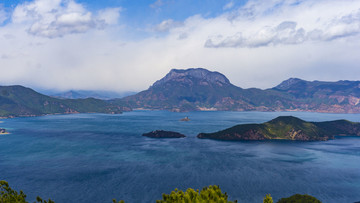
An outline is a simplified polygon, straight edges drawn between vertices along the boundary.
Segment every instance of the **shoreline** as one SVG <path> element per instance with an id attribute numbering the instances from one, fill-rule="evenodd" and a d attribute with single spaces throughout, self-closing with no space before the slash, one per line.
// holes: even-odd
<path id="1" fill-rule="evenodd" d="M 83 112 L 63 113 L 42 114 L 40 115 L 24 115 L 14 116 L 0 117 L 0 119 L 22 118 L 31 117 L 37 117 L 53 115 L 59 115 L 80 114 L 97 114 L 95 113 L 103 114 L 107 114 L 111 115 L 122 114 L 125 112 L 138 111 L 165 111 L 178 113 L 199 112 L 261 112 L 265 113 L 269 112 L 284 112 L 282 113 L 291 112 L 307 112 L 311 113 L 332 114 L 360 114 L 360 112 L 342 112 L 322 111 L 303 110 L 297 109 L 298 110 L 290 109 L 289 109 L 281 111 L 273 111 L 269 110 L 269 111 L 248 110 L 205 110 L 185 111 L 174 111 L 167 109 L 155 109 L 139 108 L 135 108 L 130 111 L 126 111 L 119 113 L 111 113 L 91 112 Z M 4 121 L 0 121 L 1 124 Z"/>

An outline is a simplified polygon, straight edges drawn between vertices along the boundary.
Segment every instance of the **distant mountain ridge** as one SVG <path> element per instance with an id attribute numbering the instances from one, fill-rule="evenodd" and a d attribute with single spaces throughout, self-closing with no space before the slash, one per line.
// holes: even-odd
<path id="1" fill-rule="evenodd" d="M 296 78 L 291 78 L 282 82 L 276 87 L 264 90 L 256 88 L 243 89 L 234 85 L 222 74 L 218 72 L 214 72 L 201 68 L 192 68 L 183 70 L 173 69 L 163 78 L 155 82 L 150 88 L 139 93 L 119 100 L 113 100 L 114 103 L 121 103 L 126 104 L 133 108 L 156 109 L 175 111 L 219 110 L 244 111 L 303 111 L 322 112 L 345 113 L 360 113 L 360 81 L 341 81 L 335 82 L 307 81 Z"/>
<path id="2" fill-rule="evenodd" d="M 136 92 L 123 92 L 121 93 L 109 91 L 100 91 L 82 90 L 69 90 L 71 91 L 61 92 L 62 93 L 51 94 L 50 96 L 57 98 L 64 99 L 81 99 L 92 98 L 106 100 L 117 98 L 120 98 L 131 95 L 136 94 Z"/>
<path id="3" fill-rule="evenodd" d="M 120 105 L 115 105 L 105 101 L 97 99 L 92 98 L 84 99 L 59 99 L 47 96 L 39 93 L 29 88 L 24 87 L 22 86 L 16 85 L 14 86 L 0 86 L 0 117 L 9 118 L 9 117 L 30 116 L 37 116 L 49 114 L 58 114 L 81 113 L 109 113 L 113 114 L 120 113 L 123 111 L 130 110 L 129 108 L 124 107 Z"/>
<path id="4" fill-rule="evenodd" d="M 307 81 L 295 78 L 291 78 L 283 82 L 279 85 L 271 89 L 286 95 L 294 101 L 296 101 L 296 108 L 308 111 L 327 112 L 340 113 L 360 113 L 360 81 L 353 81 L 343 80 L 335 82 L 313 81 Z"/>

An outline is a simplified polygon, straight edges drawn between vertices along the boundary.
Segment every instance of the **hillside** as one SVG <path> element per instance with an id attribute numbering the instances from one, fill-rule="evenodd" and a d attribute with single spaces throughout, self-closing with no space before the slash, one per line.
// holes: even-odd
<path id="1" fill-rule="evenodd" d="M 111 104 L 105 101 L 91 98 L 85 99 L 59 99 L 47 96 L 39 93 L 29 88 L 21 86 L 0 86 L 0 117 L 7 117 L 30 116 L 36 116 L 50 114 L 80 113 L 87 113 L 91 112 L 102 113 L 120 113 L 125 110 L 129 110 L 130 109 L 117 105 Z"/>
<path id="2" fill-rule="evenodd" d="M 324 122 L 307 122 L 298 118 L 290 116 L 280 116 L 268 122 L 260 124 L 247 124 L 237 125 L 221 131 L 212 133 L 202 133 L 198 134 L 198 138 L 225 140 L 263 140 L 280 139 L 291 140 L 314 141 L 324 141 L 330 139 L 334 139 L 335 136 L 340 135 L 353 135 L 360 136 L 360 123 L 356 123 L 345 120 L 330 121 Z"/>

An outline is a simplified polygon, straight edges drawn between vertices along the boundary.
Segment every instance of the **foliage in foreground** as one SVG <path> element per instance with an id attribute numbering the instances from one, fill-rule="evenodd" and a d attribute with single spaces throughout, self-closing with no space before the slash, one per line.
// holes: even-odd
<path id="1" fill-rule="evenodd" d="M 181 190 L 176 189 L 169 194 L 162 194 L 162 200 L 157 200 L 156 203 L 237 203 L 237 200 L 233 201 L 228 201 L 228 196 L 226 192 L 222 194 L 220 187 L 215 185 L 213 186 L 212 185 L 203 188 L 201 191 L 189 188 L 184 192 Z M 0 179 L 0 203 L 28 203 L 26 200 L 26 195 L 21 190 L 18 192 L 12 189 L 6 181 Z M 322 203 L 317 199 L 307 194 L 303 195 L 299 194 L 294 195 L 289 197 L 280 199 L 277 203 Z M 263 203 L 273 203 L 273 200 L 270 194 L 268 194 L 263 198 Z M 56 203 L 50 199 L 46 201 L 39 197 L 37 197 L 35 203 Z M 126 203 L 122 200 L 117 202 L 114 198 L 112 203 Z"/>
<path id="2" fill-rule="evenodd" d="M 14 190 L 9 186 L 8 182 L 4 181 L 5 180 L 0 180 L 0 202 L 3 203 L 28 203 L 26 200 L 26 195 L 21 190 L 18 192 Z M 48 201 L 44 200 L 43 200 L 39 197 L 37 197 L 36 200 L 36 202 L 41 203 L 53 203 L 55 202 L 50 199 Z"/>
<path id="3" fill-rule="evenodd" d="M 273 200 L 270 194 L 267 194 L 266 197 L 264 197 L 263 203 L 273 203 Z"/>
<path id="4" fill-rule="evenodd" d="M 233 202 L 232 201 L 228 201 L 228 196 L 226 193 L 222 193 L 220 188 L 218 187 L 220 186 L 213 185 L 215 186 L 210 185 L 209 187 L 204 187 L 199 193 L 199 190 L 195 191 L 194 189 L 190 188 L 188 189 L 184 192 L 181 190 L 176 189 L 169 194 L 164 194 L 162 195 L 163 199 L 161 200 L 157 200 L 156 203 L 188 203 L 192 202 L 197 203 L 235 203 L 238 201 L 236 200 Z"/>

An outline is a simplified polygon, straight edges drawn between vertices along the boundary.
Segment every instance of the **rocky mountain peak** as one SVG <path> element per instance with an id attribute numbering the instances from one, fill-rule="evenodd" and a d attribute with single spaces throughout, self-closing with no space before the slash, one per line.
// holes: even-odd
<path id="1" fill-rule="evenodd" d="M 194 79 L 198 79 L 214 84 L 219 84 L 223 85 L 226 84 L 230 84 L 230 81 L 222 74 L 218 72 L 213 72 L 203 68 L 191 68 L 189 69 L 173 69 L 163 78 L 155 82 L 153 86 L 161 85 L 170 81 L 178 81 L 185 78 L 189 79 L 194 78 Z"/>

